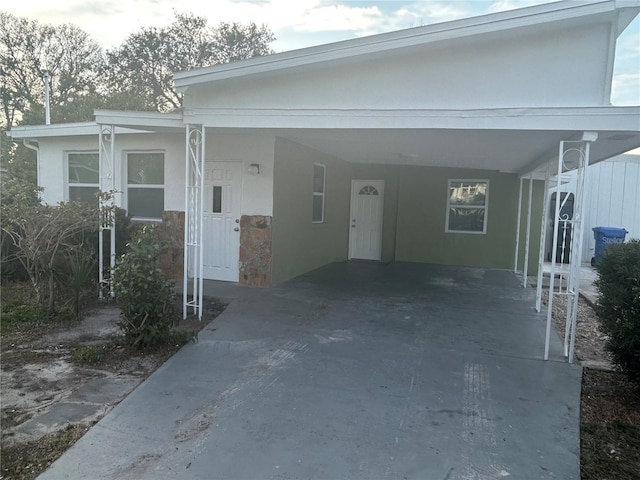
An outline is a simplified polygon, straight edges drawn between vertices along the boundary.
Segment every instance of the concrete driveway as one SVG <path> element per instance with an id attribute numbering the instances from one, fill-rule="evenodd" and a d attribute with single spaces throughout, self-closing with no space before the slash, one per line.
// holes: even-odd
<path id="1" fill-rule="evenodd" d="M 199 343 L 186 346 L 106 416 L 40 478 L 187 479 L 500 479 L 579 479 L 579 403 L 581 368 L 562 361 L 560 341 L 554 333 L 550 361 L 542 361 L 545 319 L 534 311 L 534 291 L 522 289 L 514 274 L 506 271 L 410 264 L 335 263 L 268 290 L 217 284 L 207 285 L 223 296 L 237 297 L 224 314 L 199 335 Z"/>

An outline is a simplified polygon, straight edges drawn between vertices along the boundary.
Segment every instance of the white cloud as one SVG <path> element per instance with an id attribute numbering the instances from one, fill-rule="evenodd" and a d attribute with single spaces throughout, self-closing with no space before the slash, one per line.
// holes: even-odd
<path id="1" fill-rule="evenodd" d="M 498 12 L 516 9 L 540 4 L 549 3 L 558 0 L 497 0 L 488 8 L 488 13 Z"/>
<path id="2" fill-rule="evenodd" d="M 308 10 L 304 16 L 299 18 L 293 29 L 297 31 L 307 31 L 311 32 L 326 31 L 348 31 L 359 32 L 365 30 L 375 29 L 382 17 L 382 14 L 378 7 L 350 7 L 343 5 L 328 5 Z"/>
<path id="3" fill-rule="evenodd" d="M 636 106 L 640 105 L 640 72 L 634 72 L 636 73 L 618 74 L 613 77 L 611 101 L 613 105 L 624 106 Z"/>
<path id="4" fill-rule="evenodd" d="M 183 13 L 190 12 L 205 16 L 213 26 L 222 21 L 231 21 L 264 23 L 273 31 L 278 39 L 273 46 L 276 51 L 281 51 L 362 36 L 453 20 L 478 15 L 546 3 L 553 0 L 363 0 L 355 2 L 343 0 L 218 0 L 205 2 L 200 0 L 132 0 L 111 0 L 107 2 L 88 2 L 84 0 L 28 0 L 16 1 L 0 0 L 0 9 L 15 15 L 53 24 L 72 23 L 80 27 L 105 48 L 112 48 L 121 44 L 127 36 L 143 27 L 167 25 L 172 21 L 174 9 Z M 622 105 L 639 104 L 638 83 L 640 73 L 640 19 L 636 19 L 620 37 L 616 57 L 613 92 L 614 102 Z"/>

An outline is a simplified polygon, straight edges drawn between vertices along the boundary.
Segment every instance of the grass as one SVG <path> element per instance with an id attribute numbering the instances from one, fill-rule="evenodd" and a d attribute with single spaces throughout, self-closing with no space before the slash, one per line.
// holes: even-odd
<path id="1" fill-rule="evenodd" d="M 87 345 L 85 346 L 81 346 L 74 349 L 71 354 L 71 357 L 74 362 L 80 365 L 94 365 L 101 361 L 102 356 L 102 352 L 105 350 L 106 346 L 102 345 Z"/>
<path id="2" fill-rule="evenodd" d="M 41 324 L 44 316 L 33 295 L 31 287 L 25 283 L 8 282 L 1 285 L 1 307 L 2 329 L 5 333 L 32 327 Z"/>

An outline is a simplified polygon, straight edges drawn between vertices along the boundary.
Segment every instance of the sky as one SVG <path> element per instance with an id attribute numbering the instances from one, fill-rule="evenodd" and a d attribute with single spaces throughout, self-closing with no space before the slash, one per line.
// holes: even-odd
<path id="1" fill-rule="evenodd" d="M 183 0 L 112 0 L 101 2 L 82 0 L 0 0 L 0 10 L 48 24 L 73 23 L 86 31 L 105 49 L 117 47 L 131 34 L 144 27 L 168 25 L 172 20 L 174 11 L 182 13 L 190 12 L 207 17 L 212 27 L 221 22 L 253 22 L 267 25 L 274 33 L 277 39 L 271 46 L 277 52 L 284 51 L 375 34 L 550 2 L 550 0 L 345 0 Z M 612 99 L 613 105 L 640 105 L 640 18 L 636 19 L 619 38 L 616 54 Z"/>

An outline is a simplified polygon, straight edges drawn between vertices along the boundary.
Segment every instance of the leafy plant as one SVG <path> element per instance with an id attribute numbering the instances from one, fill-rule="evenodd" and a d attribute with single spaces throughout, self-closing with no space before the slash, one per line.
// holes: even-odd
<path id="1" fill-rule="evenodd" d="M 79 364 L 84 365 L 94 365 L 100 361 L 101 357 L 101 352 L 104 348 L 100 346 L 92 345 L 87 345 L 76 348 L 72 351 L 71 356 L 74 361 Z"/>
<path id="2" fill-rule="evenodd" d="M 94 256 L 89 253 L 86 249 L 80 248 L 69 249 L 67 254 L 69 269 L 66 285 L 69 289 L 69 293 L 71 301 L 73 313 L 76 319 L 80 319 L 80 306 L 82 294 L 90 279 L 91 274 L 95 272 L 96 260 Z"/>
<path id="3" fill-rule="evenodd" d="M 602 329 L 609 337 L 606 346 L 610 353 L 616 366 L 632 380 L 640 383 L 640 240 L 632 240 L 626 243 L 609 245 L 604 256 L 595 267 L 599 275 L 598 279 L 595 283 L 600 292 L 600 296 L 596 306 L 596 310 L 602 321 Z"/>
<path id="4" fill-rule="evenodd" d="M 142 348 L 168 339 L 176 317 L 172 284 L 164 276 L 160 267 L 161 248 L 152 226 L 146 225 L 135 234 L 129 245 L 129 250 L 121 257 L 114 270 L 114 288 L 121 311 L 121 320 L 118 324 L 129 344 L 137 348 Z"/>

